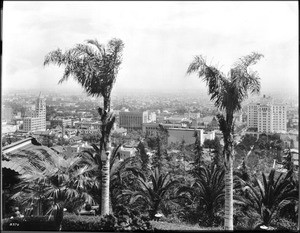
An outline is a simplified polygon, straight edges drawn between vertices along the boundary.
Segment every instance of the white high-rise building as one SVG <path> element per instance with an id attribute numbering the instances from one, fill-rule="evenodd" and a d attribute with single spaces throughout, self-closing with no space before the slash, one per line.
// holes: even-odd
<path id="1" fill-rule="evenodd" d="M 258 132 L 271 133 L 281 133 L 286 132 L 287 128 L 287 106 L 282 104 L 277 104 L 273 103 L 272 99 L 264 97 L 257 103 L 252 103 L 248 105 L 247 120 L 247 128 L 255 128 Z"/>
<path id="2" fill-rule="evenodd" d="M 40 92 L 40 94 L 36 101 L 35 110 L 32 112 L 31 117 L 25 117 L 24 120 L 23 127 L 24 131 L 45 131 L 46 129 L 46 105 L 45 98 L 42 97 Z"/>

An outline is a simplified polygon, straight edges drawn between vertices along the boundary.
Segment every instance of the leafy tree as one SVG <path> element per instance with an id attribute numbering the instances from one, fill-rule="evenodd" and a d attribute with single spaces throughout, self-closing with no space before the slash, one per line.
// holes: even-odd
<path id="1" fill-rule="evenodd" d="M 147 176 L 148 178 L 148 175 L 150 171 L 151 166 L 150 161 L 149 155 L 147 153 L 144 145 L 143 142 L 140 141 L 137 147 L 138 152 L 141 163 L 141 167 L 140 167 L 143 172 L 144 172 L 146 178 Z"/>
<path id="2" fill-rule="evenodd" d="M 294 167 L 292 159 L 292 155 L 290 150 L 287 150 L 286 155 L 287 155 L 285 161 L 283 163 L 283 167 L 289 171 L 292 171 L 293 173 L 293 167 Z"/>
<path id="3" fill-rule="evenodd" d="M 246 150 L 250 150 L 250 147 L 254 145 L 255 143 L 256 145 L 257 139 L 256 137 L 252 135 L 246 134 L 247 135 L 243 136 L 242 141 L 237 145 L 237 149 Z"/>
<path id="4" fill-rule="evenodd" d="M 281 208 L 289 204 L 293 200 L 297 197 L 297 193 L 291 182 L 292 172 L 290 171 L 286 174 L 281 173 L 276 179 L 275 176 L 275 171 L 276 170 L 272 169 L 268 177 L 263 173 L 262 174 L 263 183 L 257 178 L 255 178 L 255 182 L 259 185 L 255 186 L 250 182 L 242 181 L 243 187 L 243 195 L 237 196 L 237 204 L 241 205 L 245 207 L 244 212 L 247 215 L 249 212 L 254 211 L 261 217 L 261 224 L 269 226 L 271 221 Z"/>
<path id="5" fill-rule="evenodd" d="M 208 65 L 202 56 L 196 56 L 193 61 L 189 66 L 187 72 L 188 74 L 195 73 L 207 83 L 210 98 L 214 103 L 217 108 L 223 112 L 217 115 L 220 129 L 223 135 L 224 145 L 223 153 L 225 157 L 226 178 L 225 189 L 225 230 L 233 230 L 233 168 L 234 134 L 234 119 L 233 114 L 241 109 L 241 104 L 248 96 L 248 92 L 254 93 L 258 93 L 260 89 L 259 77 L 257 72 L 249 71 L 248 67 L 257 63 L 257 62 L 263 55 L 256 53 L 251 54 L 241 58 L 234 64 L 227 77 L 220 71 L 216 67 Z"/>
<path id="6" fill-rule="evenodd" d="M 195 167 L 191 172 L 194 179 L 190 186 L 183 186 L 178 189 L 177 193 L 179 197 L 183 197 L 190 201 L 195 202 L 200 223 L 205 226 L 213 226 L 214 223 L 218 221 L 217 214 L 224 204 L 224 187 L 225 189 L 224 176 L 225 172 L 224 168 L 219 167 L 213 164 L 207 166 L 203 165 Z"/>
<path id="7" fill-rule="evenodd" d="M 55 107 L 54 106 L 50 106 L 46 105 L 46 120 L 48 121 L 52 118 L 50 117 L 54 117 L 56 114 Z"/>
<path id="8" fill-rule="evenodd" d="M 243 158 L 241 165 L 238 167 L 236 173 L 235 171 L 235 175 L 236 175 L 241 179 L 245 181 L 250 181 L 249 167 L 247 166 L 246 165 L 245 161 Z"/>
<path id="9" fill-rule="evenodd" d="M 200 139 L 198 136 L 197 130 L 196 132 L 195 130 L 194 137 L 195 137 L 194 152 L 195 156 L 194 163 L 195 166 L 199 166 L 203 164 L 203 147 L 201 146 Z"/>
<path id="10" fill-rule="evenodd" d="M 83 134 L 83 141 L 85 141 L 91 143 L 96 143 L 98 142 L 100 137 L 101 137 L 101 134 L 97 133 L 93 133 L 91 134 Z"/>
<path id="11" fill-rule="evenodd" d="M 103 215 L 109 214 L 109 170 L 110 166 L 109 164 L 111 151 L 110 140 L 110 134 L 116 118 L 110 108 L 111 104 L 111 92 L 122 61 L 122 53 L 124 46 L 123 42 L 119 39 L 113 39 L 109 41 L 107 46 L 102 45 L 96 40 L 87 40 L 87 44 L 78 44 L 74 47 L 64 52 L 60 49 L 50 52 L 45 58 L 44 65 L 55 64 L 59 66 L 64 65 L 65 67 L 63 76 L 58 83 L 68 80 L 71 75 L 80 84 L 90 96 L 103 97 L 103 108 L 99 107 L 98 110 L 102 124 L 101 125 L 101 136 L 99 146 L 99 152 L 96 156 L 103 160 L 102 174 L 101 213 Z"/>
<path id="12" fill-rule="evenodd" d="M 167 156 L 167 147 L 166 149 L 168 135 L 168 131 L 161 125 L 159 125 L 159 128 L 155 137 L 154 136 L 155 142 L 155 146 L 156 152 L 154 155 L 152 159 L 152 166 L 155 167 L 153 168 L 158 167 L 159 170 L 161 170 L 164 164 L 164 162 Z"/>
<path id="13" fill-rule="evenodd" d="M 42 145 L 49 147 L 52 147 L 54 144 L 55 139 L 55 135 L 53 133 L 52 135 L 48 134 L 50 135 L 44 136 L 42 137 L 40 141 Z"/>

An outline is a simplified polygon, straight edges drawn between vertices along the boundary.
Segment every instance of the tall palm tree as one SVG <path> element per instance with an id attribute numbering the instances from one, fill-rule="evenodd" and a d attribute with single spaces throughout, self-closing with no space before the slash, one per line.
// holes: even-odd
<path id="1" fill-rule="evenodd" d="M 197 209 L 205 213 L 199 218 L 206 218 L 206 222 L 207 226 L 212 226 L 217 213 L 224 204 L 224 187 L 225 189 L 224 175 L 225 173 L 224 168 L 218 166 L 213 163 L 211 165 L 207 165 L 195 166 L 191 173 L 194 178 L 194 180 L 190 186 L 183 186 L 179 188 L 177 192 L 177 196 L 187 198 L 194 201 L 197 205 Z"/>
<path id="2" fill-rule="evenodd" d="M 93 198 L 90 194 L 90 190 L 95 186 L 99 185 L 98 181 L 94 179 L 91 172 L 94 170 L 94 166 L 82 160 L 82 158 L 76 154 L 67 155 L 58 154 L 50 149 L 41 148 L 31 151 L 22 151 L 23 155 L 18 155 L 11 158 L 10 161 L 22 168 L 20 177 L 21 181 L 15 188 L 15 193 L 11 198 L 17 200 L 29 208 L 36 205 L 38 209 L 38 214 L 43 214 L 42 207 L 42 202 L 50 204 L 49 213 L 54 215 L 54 219 L 59 229 L 63 218 L 63 208 L 70 204 L 79 206 L 86 202 L 93 204 L 94 202 Z M 33 157 L 29 155 L 38 155 Z"/>
<path id="3" fill-rule="evenodd" d="M 161 206 L 165 204 L 164 202 L 167 201 L 167 194 L 170 189 L 179 183 L 177 180 L 171 180 L 169 174 L 161 174 L 157 167 L 151 174 L 149 180 L 140 172 L 138 170 L 132 169 L 131 170 L 137 177 L 139 188 L 136 190 L 132 190 L 128 189 L 123 192 L 123 195 L 127 195 L 130 196 L 130 203 L 132 204 L 138 200 L 142 200 L 145 205 L 148 209 L 150 218 L 153 219 L 156 213 L 160 210 Z"/>
<path id="4" fill-rule="evenodd" d="M 245 207 L 246 209 L 245 213 L 249 212 L 254 210 L 261 218 L 261 224 L 269 226 L 272 219 L 277 212 L 284 207 L 288 205 L 297 199 L 297 191 L 295 187 L 291 181 L 292 177 L 292 172 L 290 171 L 286 174 L 280 173 L 280 175 L 275 178 L 275 171 L 276 170 L 272 169 L 268 177 L 262 172 L 263 183 L 257 177 L 254 182 L 258 184 L 255 188 L 251 181 L 250 183 L 241 179 L 243 186 L 243 195 L 236 196 L 237 203 Z"/>
<path id="5" fill-rule="evenodd" d="M 113 39 L 109 41 L 107 46 L 102 45 L 96 40 L 87 40 L 87 44 L 78 44 L 74 47 L 64 52 L 60 49 L 50 52 L 45 58 L 44 65 L 54 64 L 59 66 L 63 65 L 65 68 L 63 76 L 58 83 L 68 80 L 72 76 L 85 90 L 89 96 L 103 97 L 103 108 L 99 107 L 98 110 L 102 123 L 101 128 L 101 138 L 100 138 L 98 159 L 103 161 L 102 171 L 101 212 L 102 215 L 109 214 L 109 164 L 111 151 L 110 140 L 110 136 L 111 130 L 115 121 L 115 117 L 110 109 L 111 101 L 111 92 L 122 61 L 122 53 L 124 46 L 123 42 L 119 39 Z"/>
<path id="6" fill-rule="evenodd" d="M 233 164 L 234 142 L 234 122 L 233 114 L 241 109 L 241 104 L 248 96 L 248 92 L 253 93 L 258 93 L 260 90 L 260 85 L 258 73 L 248 70 L 249 66 L 256 64 L 257 62 L 263 55 L 256 53 L 250 53 L 252 54 L 240 58 L 233 66 L 230 70 L 229 74 L 226 76 L 219 70 L 216 67 L 208 65 L 205 60 L 201 55 L 195 57 L 193 62 L 188 66 L 187 74 L 196 73 L 205 82 L 208 87 L 208 93 L 217 108 L 224 112 L 217 115 L 220 129 L 222 131 L 224 143 L 223 153 L 225 157 L 225 167 L 226 171 L 225 180 L 225 230 L 233 230 Z"/>

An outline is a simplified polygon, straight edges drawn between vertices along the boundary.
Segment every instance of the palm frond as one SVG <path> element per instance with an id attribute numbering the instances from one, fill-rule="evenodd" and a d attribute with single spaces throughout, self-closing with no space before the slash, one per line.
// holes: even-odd
<path id="1" fill-rule="evenodd" d="M 72 77 L 84 88 L 88 95 L 100 97 L 99 96 L 107 97 L 110 93 L 116 78 L 121 61 L 121 55 L 124 45 L 122 41 L 118 39 L 111 39 L 107 46 L 107 50 L 105 50 L 104 46 L 100 45 L 97 40 L 88 40 L 86 44 L 78 44 L 74 47 L 64 52 L 58 49 L 47 54 L 44 61 L 44 65 L 54 64 L 60 66 L 64 64 L 65 68 L 63 76 L 58 82 L 61 83 Z M 97 50 L 94 50 L 96 46 Z"/>

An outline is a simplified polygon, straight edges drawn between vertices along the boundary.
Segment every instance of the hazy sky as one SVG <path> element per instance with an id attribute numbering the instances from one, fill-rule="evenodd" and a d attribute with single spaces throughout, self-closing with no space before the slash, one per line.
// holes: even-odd
<path id="1" fill-rule="evenodd" d="M 224 73 L 228 72 L 231 66 L 238 58 L 254 51 L 262 53 L 265 57 L 252 68 L 259 72 L 261 79 L 262 93 L 275 90 L 298 93 L 298 58 L 298 27 L 298 2 L 271 1 L 263 2 L 256 1 L 236 2 L 206 2 L 198 1 L 186 2 L 182 1 L 154 2 L 137 1 L 129 2 L 87 2 L 83 1 L 65 2 L 9 2 L 5 1 L 3 5 L 3 61 L 2 86 L 3 90 L 29 88 L 56 88 L 58 81 L 62 75 L 62 69 L 52 65 L 43 68 L 43 60 L 47 53 L 58 48 L 67 49 L 78 43 L 83 43 L 88 39 L 96 39 L 105 44 L 113 37 L 122 39 L 125 44 L 122 64 L 114 89 L 132 88 L 161 90 L 166 89 L 197 89 L 205 86 L 195 75 L 187 76 L 185 72 L 195 55 L 203 54 L 212 65 L 218 65 Z M 79 87 L 75 81 L 71 80 L 59 87 L 61 89 Z"/>

